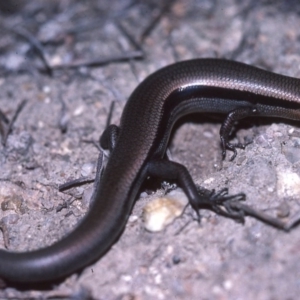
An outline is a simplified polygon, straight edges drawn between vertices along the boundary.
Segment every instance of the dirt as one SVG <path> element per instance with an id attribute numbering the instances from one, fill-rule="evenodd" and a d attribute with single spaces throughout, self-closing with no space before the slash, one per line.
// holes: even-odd
<path id="1" fill-rule="evenodd" d="M 91 141 L 97 142 L 106 125 L 111 103 L 115 101 L 112 123 L 118 124 L 124 106 L 131 93 L 140 81 L 156 70 L 171 63 L 192 58 L 208 57 L 233 59 L 292 77 L 300 77 L 300 37 L 300 3 L 296 1 L 172 1 L 168 7 L 156 1 L 13 1 L 9 4 L 0 0 L 0 110 L 11 121 L 21 101 L 27 101 L 18 115 L 5 144 L 0 146 L 1 173 L 0 177 L 1 227 L 3 233 L 0 244 L 10 250 L 26 251 L 50 245 L 71 231 L 86 213 L 93 187 L 92 182 L 62 193 L 58 191 L 58 185 L 83 176 L 94 178 L 98 149 Z M 46 289 L 20 289 L 10 286 L 0 290 L 0 299 L 136 299 L 290 299 L 297 299 L 300 291 L 299 255 L 300 243 L 299 226 L 287 233 L 274 228 L 250 217 L 242 224 L 207 211 L 201 211 L 201 224 L 194 221 L 190 209 L 162 232 L 150 233 L 143 228 L 142 209 L 153 197 L 163 194 L 160 190 L 149 196 L 143 190 L 142 197 L 137 201 L 123 235 L 106 255 L 80 273 L 71 276 L 62 282 Z M 252 140 L 245 150 L 238 150 L 238 157 L 233 161 L 229 160 L 231 153 L 222 161 L 219 137 L 220 118 L 197 115 L 185 119 L 176 126 L 169 147 L 174 160 L 186 166 L 197 183 L 207 188 L 219 190 L 227 186 L 231 195 L 244 192 L 248 198 L 246 203 L 284 221 L 288 221 L 299 212 L 300 158 L 298 153 L 300 132 L 297 123 L 273 119 L 266 120 L 250 119 L 240 123 L 234 136 L 235 141 Z M 26 33 L 41 43 L 46 60 L 53 69 L 53 75 L 49 76 L 47 69 Z"/>

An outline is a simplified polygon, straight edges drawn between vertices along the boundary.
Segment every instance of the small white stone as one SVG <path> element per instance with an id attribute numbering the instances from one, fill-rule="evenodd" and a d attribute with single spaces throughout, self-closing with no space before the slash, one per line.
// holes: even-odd
<path id="1" fill-rule="evenodd" d="M 43 92 L 47 94 L 49 94 L 51 92 L 51 88 L 48 86 L 43 86 Z"/>
<path id="2" fill-rule="evenodd" d="M 231 280 L 226 280 L 223 282 L 223 286 L 225 290 L 231 290 L 233 286 L 233 284 Z"/>
<path id="3" fill-rule="evenodd" d="M 74 110 L 73 114 L 74 116 L 78 116 L 82 114 L 84 110 L 84 106 L 82 105 L 80 106 L 79 106 Z"/>
<path id="4" fill-rule="evenodd" d="M 132 281 L 132 276 L 128 275 L 122 275 L 121 278 L 123 281 L 128 282 Z"/>
<path id="5" fill-rule="evenodd" d="M 189 202 L 185 194 L 182 190 L 178 189 L 163 197 L 156 198 L 150 202 L 144 207 L 143 211 L 143 215 L 144 225 L 147 230 L 153 232 L 158 232 L 164 229 L 167 225 L 171 224 L 174 220 L 182 214 L 186 205 Z"/>
<path id="6" fill-rule="evenodd" d="M 42 121 L 38 121 L 38 127 L 40 128 L 44 128 L 44 122 Z"/>
<path id="7" fill-rule="evenodd" d="M 276 171 L 278 172 L 277 176 L 278 190 L 278 195 L 283 198 L 284 197 L 297 197 L 300 193 L 300 178 L 298 174 L 290 170 L 282 169 Z"/>
<path id="8" fill-rule="evenodd" d="M 208 184 L 212 183 L 215 179 L 213 177 L 206 179 L 204 182 L 204 184 Z"/>
<path id="9" fill-rule="evenodd" d="M 92 172 L 94 168 L 94 165 L 91 163 L 86 163 L 82 165 L 81 170 L 81 175 L 85 177 L 91 175 Z"/>
<path id="10" fill-rule="evenodd" d="M 133 223 L 137 221 L 138 220 L 138 216 L 136 215 L 131 215 L 128 220 L 129 223 Z"/>
<path id="11" fill-rule="evenodd" d="M 161 274 L 157 274 L 154 279 L 155 283 L 157 284 L 161 284 L 162 280 L 162 278 Z"/>

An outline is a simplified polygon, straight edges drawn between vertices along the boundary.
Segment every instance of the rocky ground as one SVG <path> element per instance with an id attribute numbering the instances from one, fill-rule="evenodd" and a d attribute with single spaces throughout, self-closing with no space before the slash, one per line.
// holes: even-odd
<path id="1" fill-rule="evenodd" d="M 134 88 L 152 72 L 168 64 L 186 59 L 208 57 L 233 59 L 289 76 L 300 77 L 300 3 L 296 1 L 239 1 L 235 0 L 213 1 L 110 1 L 4 1 L 0 1 L 0 110 L 9 121 L 20 107 L 20 111 L 7 136 L 7 124 L 2 116 L 0 158 L 1 245 L 11 250 L 25 251 L 49 245 L 70 232 L 86 212 L 93 187 L 91 183 L 60 193 L 57 186 L 75 178 L 94 177 L 98 151 L 91 141 L 97 141 L 105 127 L 111 103 L 115 102 L 111 123 L 118 124 L 123 107 Z M 47 289 L 18 289 L 9 286 L 0 291 L 0 299 L 103 299 L 107 300 L 194 299 L 297 299 L 300 291 L 300 227 L 285 233 L 248 216 L 244 225 L 206 211 L 201 211 L 201 224 L 194 221 L 189 210 L 163 231 L 154 234 L 145 230 L 142 215 L 143 207 L 155 197 L 162 195 L 164 191 L 160 190 L 150 195 L 143 191 L 135 206 L 123 236 L 106 255 L 79 275 L 75 274 L 59 284 Z M 237 158 L 232 162 L 227 158 L 222 161 L 219 137 L 220 118 L 197 115 L 183 120 L 176 126 L 170 144 L 172 158 L 188 167 L 195 181 L 204 187 L 218 190 L 227 186 L 231 194 L 243 192 L 247 195 L 247 204 L 287 223 L 300 211 L 299 195 L 300 191 L 300 131 L 298 123 L 272 119 L 265 120 L 251 119 L 240 122 L 234 139 L 254 141 L 244 150 L 239 150 Z"/>

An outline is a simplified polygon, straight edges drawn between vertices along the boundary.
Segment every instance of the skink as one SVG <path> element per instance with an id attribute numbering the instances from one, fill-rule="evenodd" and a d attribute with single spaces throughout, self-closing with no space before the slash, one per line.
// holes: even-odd
<path id="1" fill-rule="evenodd" d="M 39 250 L 23 253 L 0 251 L 0 278 L 8 282 L 25 283 L 51 282 L 80 270 L 103 256 L 116 241 L 123 231 L 134 204 L 142 183 L 147 176 L 156 176 L 171 180 L 177 180 L 188 196 L 190 204 L 197 212 L 202 208 L 207 208 L 220 213 L 219 206 L 228 198 L 223 194 L 206 196 L 199 194 L 186 168 L 179 164 L 167 160 L 164 156 L 171 130 L 175 122 L 184 115 L 196 112 L 226 114 L 225 120 L 221 127 L 220 134 L 224 156 L 226 149 L 234 150 L 238 145 L 229 144 L 228 137 L 234 121 L 250 116 L 270 116 L 296 120 L 300 120 L 300 80 L 276 74 L 238 62 L 215 59 L 195 59 L 174 64 L 161 69 L 146 78 L 135 90 L 130 97 L 124 109 L 119 127 L 110 125 L 101 137 L 101 146 L 111 150 L 110 157 L 101 179 L 94 192 L 91 206 L 87 214 L 75 230 L 61 240 L 48 247 Z"/>

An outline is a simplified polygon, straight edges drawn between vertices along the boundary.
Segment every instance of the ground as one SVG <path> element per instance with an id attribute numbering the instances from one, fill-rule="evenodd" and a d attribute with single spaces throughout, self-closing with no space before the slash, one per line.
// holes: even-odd
<path id="1" fill-rule="evenodd" d="M 92 183 L 60 193 L 57 185 L 82 176 L 94 177 L 98 150 L 91 141 L 97 141 L 105 128 L 111 103 L 115 102 L 111 123 L 118 124 L 125 103 L 136 86 L 152 72 L 168 64 L 186 59 L 207 57 L 233 59 L 288 76 L 300 77 L 300 45 L 299 41 L 300 5 L 299 1 L 205 1 L 165 1 L 164 5 L 158 1 L 37 1 L 12 1 L 8 4 L 0 0 L 0 110 L 10 121 L 21 103 L 27 101 L 19 113 L 5 144 L 0 146 L 1 173 L 0 177 L 1 227 L 4 236 L 0 239 L 1 245 L 11 250 L 26 251 L 48 245 L 60 239 L 74 228 L 86 212 L 93 187 Z M 103 299 L 107 300 L 144 299 L 297 299 L 300 291 L 299 259 L 300 241 L 299 226 L 286 233 L 249 217 L 241 224 L 208 211 L 201 211 L 201 224 L 196 223 L 189 211 L 161 232 L 151 233 L 145 230 L 142 218 L 143 207 L 153 198 L 164 193 L 160 190 L 150 196 L 143 191 L 134 208 L 123 235 L 107 254 L 80 274 L 74 274 L 59 284 L 47 289 L 18 289 L 9 286 L 0 291 L 0 299 Z M 300 162 L 299 150 L 300 132 L 298 123 L 272 119 L 266 120 L 250 119 L 240 123 L 234 140 L 252 140 L 245 150 L 239 150 L 235 161 L 229 161 L 230 154 L 222 161 L 219 137 L 220 118 L 197 115 L 183 120 L 175 127 L 169 146 L 173 159 L 186 166 L 197 183 L 207 188 L 219 190 L 227 186 L 231 194 L 245 192 L 248 204 L 286 222 L 299 212 Z M 33 44 L 36 40 L 43 48 L 43 54 L 52 70 L 52 77 Z"/>

